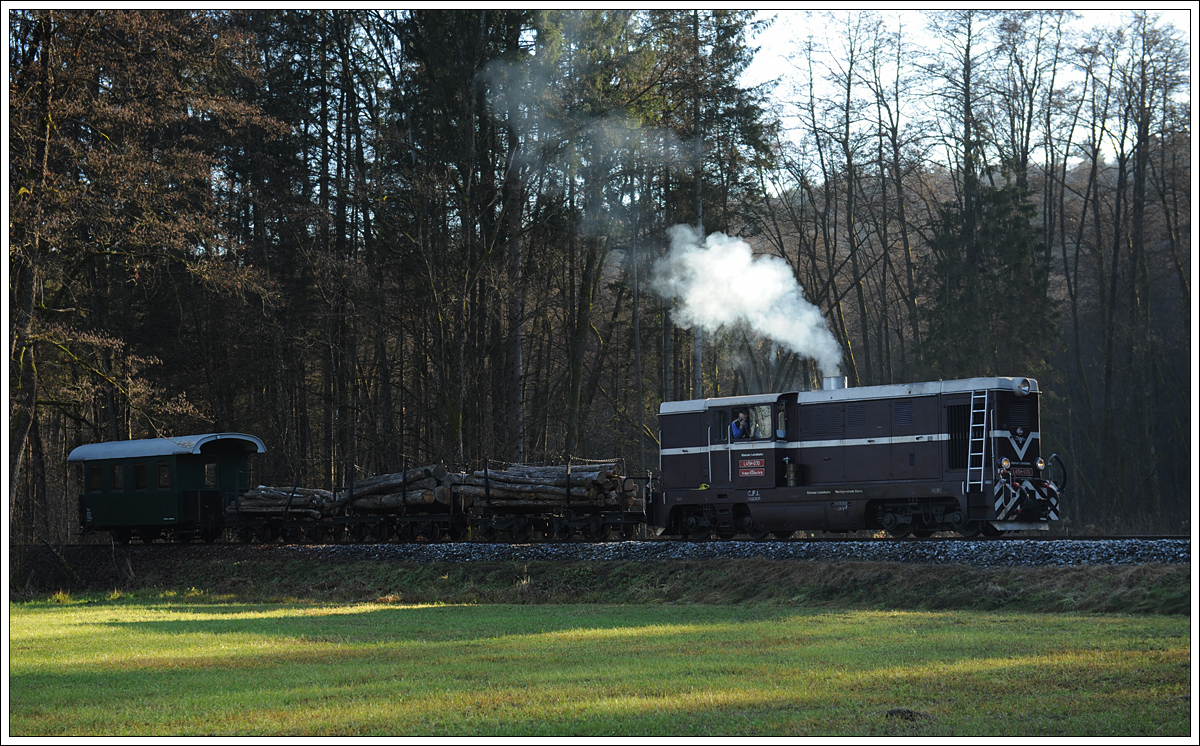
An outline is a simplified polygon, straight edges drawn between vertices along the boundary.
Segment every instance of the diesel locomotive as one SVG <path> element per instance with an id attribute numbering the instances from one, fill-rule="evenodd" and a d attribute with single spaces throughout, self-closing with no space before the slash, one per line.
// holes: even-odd
<path id="1" fill-rule="evenodd" d="M 965 536 L 1046 529 L 1059 517 L 1059 487 L 1041 450 L 1038 384 L 1033 378 L 1001 377 L 847 388 L 843 377 L 826 378 L 821 390 L 662 403 L 660 410 L 660 487 L 648 498 L 647 522 L 656 534 L 696 538 L 783 535 L 799 530 L 836 532 L 883 530 L 895 537 L 931 535 L 934 531 L 953 531 Z"/>

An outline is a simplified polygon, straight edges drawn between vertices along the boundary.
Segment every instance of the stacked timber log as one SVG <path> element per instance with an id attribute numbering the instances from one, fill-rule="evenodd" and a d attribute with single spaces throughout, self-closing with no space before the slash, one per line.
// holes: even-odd
<path id="1" fill-rule="evenodd" d="M 355 513 L 435 512 L 459 511 L 483 505 L 490 494 L 490 505 L 493 509 L 532 512 L 567 506 L 577 509 L 641 510 L 636 483 L 622 477 L 616 464 L 607 463 L 573 467 L 568 475 L 567 466 L 545 467 L 514 465 L 498 470 L 450 473 L 444 465 L 421 466 L 399 473 L 384 474 L 356 480 L 351 488 L 335 494 L 324 490 L 260 486 L 245 493 L 239 501 L 242 513 L 266 514 L 286 512 L 315 518 L 333 515 L 345 507 Z"/>
<path id="2" fill-rule="evenodd" d="M 263 515 L 284 514 L 318 519 L 331 513 L 334 508 L 335 500 L 332 492 L 325 490 L 305 488 L 285 488 L 258 486 L 247 491 L 238 500 L 238 511 L 243 514 Z"/>
<path id="3" fill-rule="evenodd" d="M 453 490 L 465 499 L 473 498 L 476 504 L 482 503 L 490 492 L 490 505 L 497 509 L 545 510 L 567 505 L 573 508 L 589 508 L 622 510 L 633 509 L 637 493 L 636 483 L 622 479 L 616 464 L 606 463 L 572 468 L 569 474 L 566 466 L 543 467 L 519 465 L 511 465 L 501 470 L 477 471 L 467 474 L 450 475 L 449 480 L 455 483 Z"/>
<path id="4" fill-rule="evenodd" d="M 415 467 L 404 472 L 379 475 L 355 481 L 353 488 L 343 495 L 342 502 L 357 512 L 394 512 L 407 507 L 419 511 L 442 506 L 442 511 L 450 508 L 452 494 L 447 484 L 448 470 L 443 464 Z"/>

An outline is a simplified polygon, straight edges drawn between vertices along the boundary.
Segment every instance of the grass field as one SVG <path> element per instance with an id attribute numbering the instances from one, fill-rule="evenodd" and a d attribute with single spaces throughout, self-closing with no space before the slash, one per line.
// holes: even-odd
<path id="1" fill-rule="evenodd" d="M 10 604 L 10 732 L 11 736 L 358 735 L 403 736 L 1119 736 L 1185 737 L 1190 727 L 1190 620 L 1187 616 L 943 611 L 814 610 L 776 605 L 408 605 L 381 603 L 321 604 L 214 603 L 186 591 L 175 595 L 47 600 Z"/>

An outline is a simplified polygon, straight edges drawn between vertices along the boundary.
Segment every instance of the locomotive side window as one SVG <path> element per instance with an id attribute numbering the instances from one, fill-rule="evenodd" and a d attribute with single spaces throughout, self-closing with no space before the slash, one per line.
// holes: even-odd
<path id="1" fill-rule="evenodd" d="M 134 490 L 144 491 L 147 487 L 147 471 L 145 463 L 137 463 L 133 465 L 133 482 Z"/>
<path id="2" fill-rule="evenodd" d="M 111 482 L 110 491 L 123 491 L 125 487 L 124 476 L 124 468 L 122 464 L 114 464 L 112 467 Z"/>
<path id="3" fill-rule="evenodd" d="M 787 438 L 786 402 L 781 401 L 776 403 L 776 432 L 775 434 L 777 438 Z"/>
<path id="4" fill-rule="evenodd" d="M 163 490 L 170 489 L 171 484 L 170 479 L 170 468 L 168 462 L 157 462 L 157 479 L 156 483 L 158 489 Z"/>

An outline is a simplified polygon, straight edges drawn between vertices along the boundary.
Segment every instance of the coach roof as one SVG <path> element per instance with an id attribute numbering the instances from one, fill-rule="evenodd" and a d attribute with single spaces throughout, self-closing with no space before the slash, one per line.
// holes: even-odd
<path id="1" fill-rule="evenodd" d="M 245 451 L 255 453 L 266 453 L 266 448 L 262 441 L 255 436 L 239 433 L 210 433 L 206 434 L 180 436 L 168 438 L 102 442 L 84 445 L 75 448 L 68 457 L 68 462 L 194 454 L 200 454 L 203 445 L 218 440 L 240 441 Z"/>

